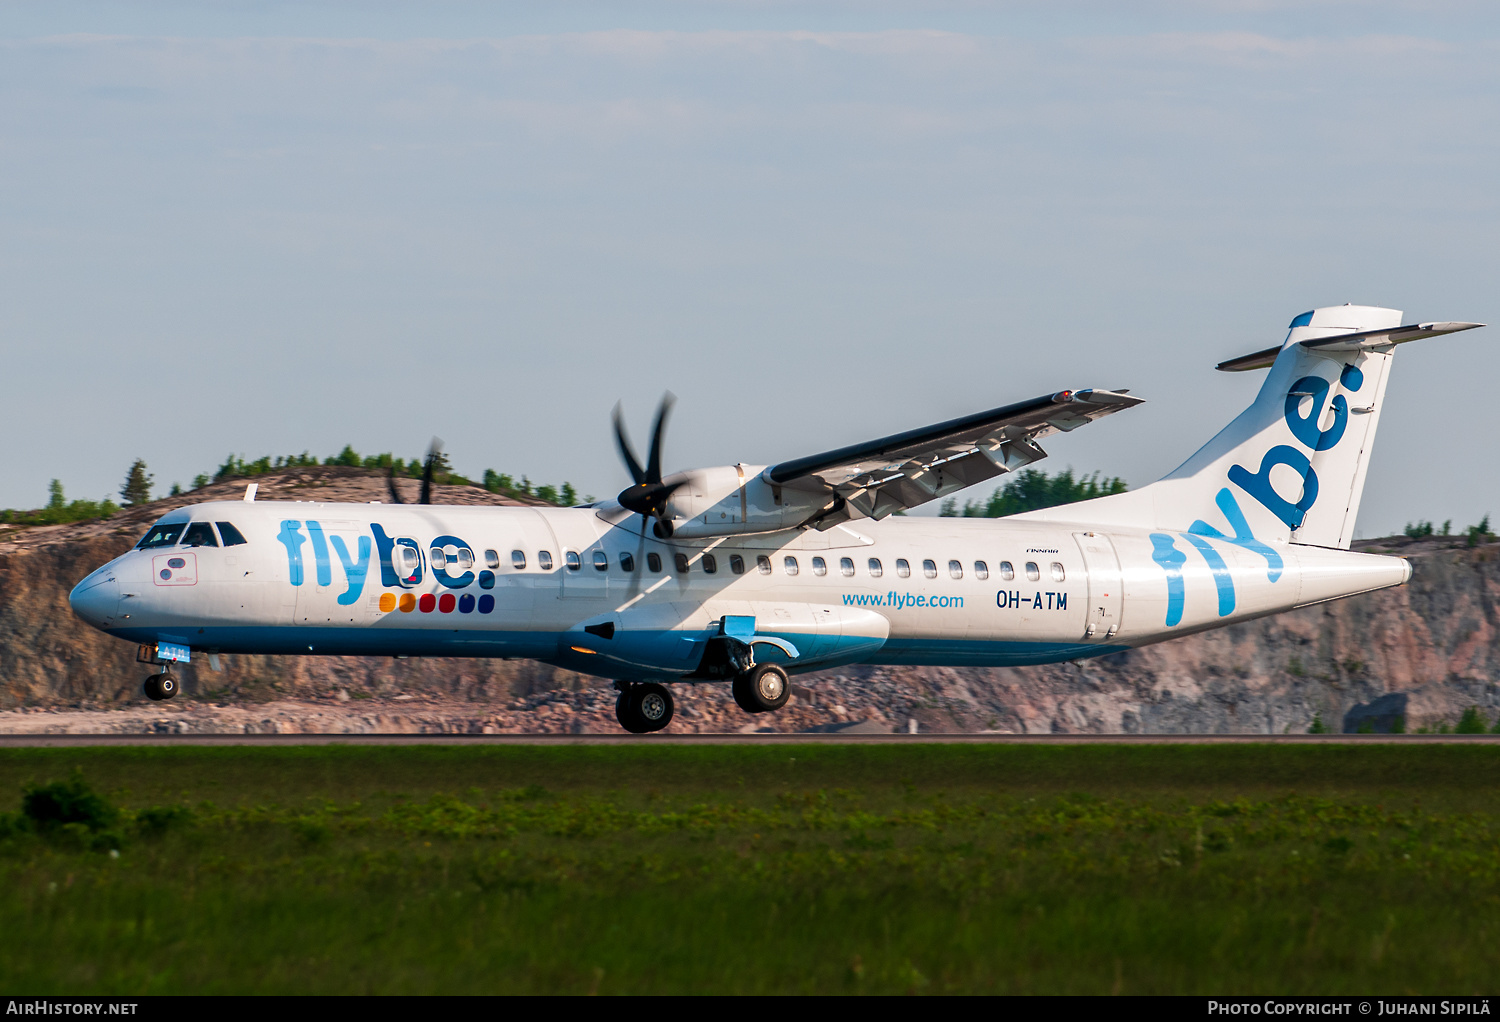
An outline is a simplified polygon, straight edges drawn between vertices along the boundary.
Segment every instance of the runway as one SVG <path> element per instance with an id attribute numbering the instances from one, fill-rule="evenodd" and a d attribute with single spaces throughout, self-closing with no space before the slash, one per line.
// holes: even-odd
<path id="1" fill-rule="evenodd" d="M 696 734 L 640 736 L 625 734 L 515 734 L 493 735 L 423 734 L 221 734 L 214 735 L 50 734 L 0 735 L 0 749 L 108 746 L 257 746 L 268 747 L 328 745 L 583 746 L 616 746 L 633 744 L 716 745 L 974 744 L 979 745 L 1358 745 L 1500 745 L 1500 735 L 1124 735 L 1027 735 L 976 733 L 937 734 Z"/>

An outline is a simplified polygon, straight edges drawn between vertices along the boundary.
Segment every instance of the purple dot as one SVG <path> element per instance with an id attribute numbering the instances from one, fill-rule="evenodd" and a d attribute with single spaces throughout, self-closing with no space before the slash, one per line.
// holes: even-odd
<path id="1" fill-rule="evenodd" d="M 480 597 L 478 601 L 478 609 L 480 613 L 485 614 L 491 613 L 494 609 L 495 601 L 493 595 L 485 594 Z"/>
<path id="2" fill-rule="evenodd" d="M 165 580 L 169 580 L 172 576 L 172 572 L 167 569 L 162 569 L 159 573 L 161 579 Z"/>

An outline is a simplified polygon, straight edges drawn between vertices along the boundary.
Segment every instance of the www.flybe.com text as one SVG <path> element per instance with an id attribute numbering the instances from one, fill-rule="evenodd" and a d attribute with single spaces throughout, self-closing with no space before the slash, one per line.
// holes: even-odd
<path id="1" fill-rule="evenodd" d="M 964 607 L 964 596 L 930 596 L 892 591 L 884 594 L 843 594 L 843 605 L 848 606 L 873 607 L 897 609 L 918 608 L 960 609 Z M 1061 592 L 1039 592 L 1028 595 L 1017 590 L 1007 591 L 1002 590 L 997 593 L 996 604 L 1001 609 L 1018 609 L 1066 611 L 1068 606 L 1068 594 Z"/>
<path id="2" fill-rule="evenodd" d="M 965 599 L 961 596 L 927 596 L 920 594 L 889 592 L 885 594 L 843 594 L 843 602 L 845 606 L 879 607 L 899 609 L 914 608 L 962 609 Z"/>

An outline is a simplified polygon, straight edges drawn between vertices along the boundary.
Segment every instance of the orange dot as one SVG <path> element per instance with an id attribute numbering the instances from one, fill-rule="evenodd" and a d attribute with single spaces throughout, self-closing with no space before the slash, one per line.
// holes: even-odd
<path id="1" fill-rule="evenodd" d="M 397 600 L 395 594 L 387 592 L 381 595 L 379 602 L 379 610 L 383 613 L 389 613 L 395 610 L 397 605 Z"/>
<path id="2" fill-rule="evenodd" d="M 410 593 L 405 593 L 400 598 L 399 604 L 401 612 L 409 613 L 415 609 L 416 605 L 416 597 Z"/>

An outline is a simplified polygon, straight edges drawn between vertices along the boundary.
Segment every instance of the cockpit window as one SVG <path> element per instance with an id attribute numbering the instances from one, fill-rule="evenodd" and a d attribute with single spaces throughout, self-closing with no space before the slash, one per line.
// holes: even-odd
<path id="1" fill-rule="evenodd" d="M 247 541 L 243 535 L 233 524 L 226 522 L 218 522 L 217 525 L 224 547 L 247 544 Z"/>
<path id="2" fill-rule="evenodd" d="M 168 524 L 160 523 L 153 525 L 137 545 L 135 549 L 149 549 L 175 546 L 187 523 L 183 522 L 177 522 Z"/>
<path id="3" fill-rule="evenodd" d="M 211 546 L 215 548 L 219 545 L 210 522 L 193 522 L 188 527 L 181 540 L 182 544 L 189 547 Z"/>

